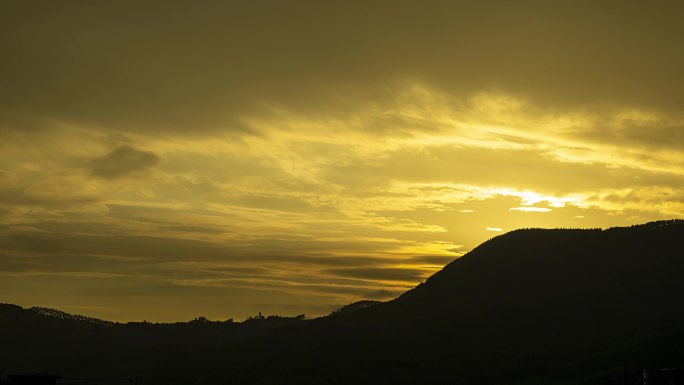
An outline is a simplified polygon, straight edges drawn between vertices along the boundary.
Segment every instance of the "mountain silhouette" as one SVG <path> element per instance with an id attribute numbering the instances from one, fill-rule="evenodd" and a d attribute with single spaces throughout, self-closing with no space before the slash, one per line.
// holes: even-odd
<path id="1" fill-rule="evenodd" d="M 419 383 L 488 384 L 577 384 L 636 383 L 641 369 L 684 366 L 684 252 L 684 220 L 670 220 L 623 228 L 578 230 L 574 229 L 521 229 L 490 239 L 411 290 L 390 302 L 360 302 L 318 319 L 260 317 L 240 323 L 199 320 L 179 324 L 113 323 L 81 317 L 53 316 L 59 312 L 38 311 L 9 305 L 0 306 L 0 373 L 33 372 L 60 373 L 67 376 L 132 376 L 140 383 L 251 384 L 415 384 Z"/>

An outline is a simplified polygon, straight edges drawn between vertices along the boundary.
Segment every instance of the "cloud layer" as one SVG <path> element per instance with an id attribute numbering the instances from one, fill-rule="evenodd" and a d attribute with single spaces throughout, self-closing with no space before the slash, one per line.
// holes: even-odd
<path id="1" fill-rule="evenodd" d="M 602 227 L 684 216 L 684 110 L 682 6 L 671 2 L 572 2 L 551 5 L 534 2 L 328 2 L 191 3 L 122 1 L 108 4 L 3 2 L 0 6 L 0 40 L 5 52 L 0 68 L 0 284 L 1 302 L 51 306 L 112 319 L 179 320 L 203 314 L 215 318 L 242 318 L 256 312 L 321 315 L 342 304 L 363 298 L 390 299 L 493 235 L 523 226 Z"/>

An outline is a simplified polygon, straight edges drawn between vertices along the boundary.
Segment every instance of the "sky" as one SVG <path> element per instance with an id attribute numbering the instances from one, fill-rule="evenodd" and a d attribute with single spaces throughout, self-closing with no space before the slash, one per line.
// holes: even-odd
<path id="1" fill-rule="evenodd" d="M 213 319 L 243 319 L 256 313 L 317 316 L 358 299 L 393 299 L 487 239 L 514 229 L 529 227 L 604 228 L 684 216 L 684 3 L 677 1 L 217 1 L 54 1 L 0 0 L 0 302 L 47 307 L 113 320 L 185 321 L 201 315 Z"/>

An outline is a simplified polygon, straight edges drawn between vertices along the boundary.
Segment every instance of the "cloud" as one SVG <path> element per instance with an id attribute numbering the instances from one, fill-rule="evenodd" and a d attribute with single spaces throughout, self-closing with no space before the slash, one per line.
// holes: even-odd
<path id="1" fill-rule="evenodd" d="M 193 233 L 199 233 L 220 234 L 226 231 L 223 229 L 206 226 L 182 225 L 174 225 L 172 226 L 161 226 L 161 230 L 167 230 L 175 232 L 188 233 L 188 232 Z"/>
<path id="2" fill-rule="evenodd" d="M 400 282 L 384 284 L 376 279 L 341 275 L 337 276 L 322 272 L 328 269 L 349 267 L 355 270 L 367 265 L 370 270 L 387 262 L 386 258 L 360 257 L 351 258 L 295 254 L 281 247 L 277 249 L 278 253 L 257 250 L 238 244 L 228 245 L 194 240 L 135 237 L 120 235 L 49 233 L 42 231 L 19 231 L 4 229 L 0 235 L 0 247 L 3 251 L 0 262 L 0 288 L 16 302 L 21 302 L 52 286 L 51 296 L 41 297 L 43 302 L 56 293 L 72 292 L 68 298 L 85 303 L 116 303 L 116 297 L 134 291 L 138 296 L 153 297 L 162 302 L 182 295 L 172 286 L 182 286 L 184 293 L 213 288 L 211 296 L 205 298 L 212 308 L 218 307 L 217 301 L 230 293 L 241 292 L 247 302 L 231 313 L 223 313 L 224 317 L 240 317 L 246 309 L 253 309 L 261 292 L 265 292 L 264 298 L 277 299 L 283 292 L 320 307 L 326 307 L 333 303 L 348 302 L 364 297 L 366 293 L 382 290 L 398 294 L 410 287 L 412 283 Z M 89 287 L 87 296 L 77 289 L 80 283 Z M 15 288 L 27 285 L 32 289 L 16 292 Z M 145 310 L 137 304 L 128 304 L 144 314 Z M 411 279 L 412 275 L 407 268 L 403 278 Z M 59 226 L 53 223 L 46 229 L 53 230 Z M 185 312 L 189 308 L 182 308 L 177 314 Z M 275 306 L 270 310 L 277 311 L 281 307 Z M 297 310 L 288 309 L 286 315 Z M 395 271 L 394 279 L 400 278 Z M 73 231 L 68 224 L 66 230 Z M 120 319 L 122 313 L 113 318 Z M 282 298 L 283 304 L 290 303 Z M 379 268 L 376 275 L 384 270 Z M 158 320 L 162 316 L 152 316 Z"/>
<path id="3" fill-rule="evenodd" d="M 6 207 L 39 207 L 46 211 L 58 209 L 67 209 L 77 207 L 83 208 L 88 207 L 99 202 L 99 198 L 81 189 L 70 189 L 71 178 L 60 173 L 51 173 L 38 167 L 37 172 L 26 174 L 38 174 L 38 178 L 27 178 L 21 173 L 4 171 L 0 170 L 0 212 L 10 213 Z M 58 187 L 51 183 L 56 179 L 60 183 Z M 39 159 L 33 159 L 34 164 L 40 164 Z"/>
<path id="4" fill-rule="evenodd" d="M 420 269 L 398 268 L 389 268 L 374 267 L 370 268 L 345 268 L 327 269 L 323 272 L 339 276 L 386 281 L 404 281 L 415 282 L 425 278 L 430 273 Z"/>
<path id="5" fill-rule="evenodd" d="M 441 266 L 444 266 L 451 262 L 455 259 L 453 256 L 418 256 L 413 258 L 416 259 L 414 260 L 430 264 Z"/>
<path id="6" fill-rule="evenodd" d="M 594 118 L 600 120 L 601 130 L 593 129 L 600 122 L 592 121 L 585 127 L 577 127 L 573 128 L 573 134 L 589 141 L 601 143 L 610 143 L 614 145 L 629 148 L 642 148 L 646 150 L 656 148 L 661 150 L 680 151 L 684 149 L 684 117 L 680 114 L 666 114 L 651 110 L 646 110 L 635 108 L 631 108 Z"/>
<path id="7" fill-rule="evenodd" d="M 353 248 L 363 250 L 378 245 L 331 240 L 312 240 L 307 238 L 288 240 L 250 237 L 246 239 L 225 240 L 218 242 L 199 239 L 180 239 L 174 231 L 168 237 L 121 234 L 115 229 L 106 234 L 102 227 L 91 233 L 86 232 L 87 227 L 64 223 L 63 231 L 45 232 L 59 230 L 58 223 L 35 224 L 39 230 L 28 230 L 4 229 L 0 234 L 0 247 L 17 258 L 24 256 L 25 260 L 48 256 L 44 261 L 75 268 L 84 262 L 79 258 L 93 260 L 114 265 L 117 260 L 121 264 L 148 269 L 161 264 L 187 271 L 198 268 L 219 272 L 224 268 L 262 268 L 266 266 L 298 266 L 304 270 L 317 271 L 321 269 L 329 269 L 366 268 L 371 270 L 348 270 L 348 277 L 356 275 L 361 279 L 364 271 L 370 275 L 374 268 L 397 262 L 420 265 L 425 262 L 419 259 L 414 261 L 409 258 L 393 259 L 380 255 L 354 255 Z M 378 269 L 376 273 L 403 275 L 408 278 L 415 272 L 410 269 Z M 349 255 L 326 255 L 329 250 L 337 250 L 346 246 Z M 80 259 L 75 263 L 70 263 L 71 258 Z M 315 280 L 315 274 L 308 279 Z"/>
<path id="8" fill-rule="evenodd" d="M 519 207 L 510 208 L 511 211 L 532 212 L 539 213 L 546 213 L 552 211 L 552 209 L 543 207 L 526 206 L 523 206 Z"/>
<path id="9" fill-rule="evenodd" d="M 0 22 L 6 54 L 1 67 L 3 74 L 2 127 L 16 126 L 18 121 L 32 120 L 35 124 L 57 120 L 136 132 L 174 132 L 190 135 L 206 132 L 246 133 L 240 117 L 262 110 L 265 105 L 281 105 L 315 114 L 353 110 L 364 103 L 395 99 L 396 83 L 415 78 L 427 85 L 464 98 L 486 89 L 531 97 L 533 102 L 559 108 L 593 105 L 642 105 L 670 111 L 682 110 L 680 71 L 684 58 L 677 48 L 682 45 L 681 3 L 652 4 L 608 2 L 598 5 L 574 2 L 556 6 L 521 0 L 514 6 L 502 1 L 487 5 L 471 1 L 429 2 L 418 12 L 412 2 L 344 2 L 323 6 L 306 1 L 293 4 L 243 4 L 238 7 L 217 2 L 187 13 L 187 1 L 150 2 L 143 6 L 130 0 L 94 7 L 88 4 L 41 6 L 40 10 L 20 2 L 4 8 Z"/>
<path id="10" fill-rule="evenodd" d="M 88 163 L 87 168 L 91 175 L 106 179 L 114 179 L 133 174 L 146 170 L 158 164 L 160 159 L 157 155 L 151 152 L 138 150 L 130 146 L 121 146 L 102 157 L 92 160 Z"/>

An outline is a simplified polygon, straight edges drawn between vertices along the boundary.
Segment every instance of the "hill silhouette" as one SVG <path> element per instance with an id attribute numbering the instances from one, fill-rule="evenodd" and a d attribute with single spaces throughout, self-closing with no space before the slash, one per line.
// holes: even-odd
<path id="1" fill-rule="evenodd" d="M 624 228 L 578 230 L 574 229 L 523 229 L 492 238 L 392 302 L 360 304 L 319 319 L 264 317 L 243 323 L 202 321 L 174 324 L 115 324 L 97 320 L 54 316 L 9 305 L 0 306 L 0 334 L 4 347 L 0 353 L 0 372 L 39 371 L 75 376 L 85 375 L 134 377 L 141 383 L 321 384 L 422 383 L 485 384 L 576 384 L 634 383 L 639 369 L 684 366 L 684 279 L 684 220 L 671 220 Z"/>

